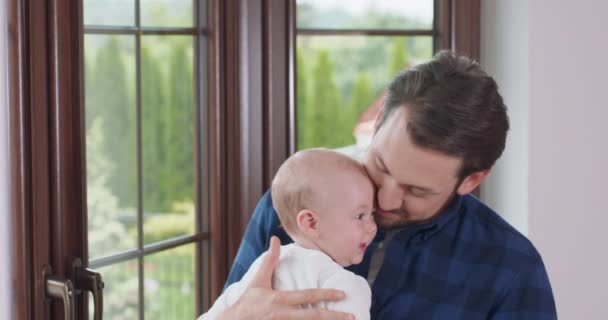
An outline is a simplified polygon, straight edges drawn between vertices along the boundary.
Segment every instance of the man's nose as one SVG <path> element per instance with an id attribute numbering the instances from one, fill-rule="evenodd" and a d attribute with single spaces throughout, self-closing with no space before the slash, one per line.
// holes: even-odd
<path id="1" fill-rule="evenodd" d="M 403 191 L 398 186 L 390 182 L 388 182 L 378 189 L 378 205 L 383 211 L 397 210 L 401 209 L 403 200 Z"/>

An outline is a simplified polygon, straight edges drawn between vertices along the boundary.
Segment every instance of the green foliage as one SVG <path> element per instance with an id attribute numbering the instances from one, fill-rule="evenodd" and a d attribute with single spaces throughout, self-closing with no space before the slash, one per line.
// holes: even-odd
<path id="1" fill-rule="evenodd" d="M 120 251 L 135 248 L 135 237 L 130 237 L 124 224 L 119 221 L 120 213 L 118 199 L 107 185 L 114 165 L 108 158 L 103 149 L 104 141 L 103 128 L 103 119 L 97 117 L 91 124 L 86 133 L 87 145 L 87 196 L 89 257 L 99 257 Z"/>
<path id="2" fill-rule="evenodd" d="M 145 287 L 145 320 L 192 319 L 195 317 L 195 295 L 194 280 L 197 276 L 196 273 L 193 245 L 186 245 L 171 250 L 148 256 L 144 258 L 144 272 L 146 276 Z"/>
<path id="3" fill-rule="evenodd" d="M 139 295 L 138 294 L 139 283 L 137 275 L 137 265 L 136 261 L 131 261 L 124 264 L 113 266 L 100 270 L 103 275 L 105 284 L 104 293 L 104 318 L 120 320 L 129 320 L 138 318 Z M 93 311 L 89 309 L 90 315 Z"/>
<path id="4" fill-rule="evenodd" d="M 298 135 L 298 149 L 317 147 L 337 148 L 354 144 L 355 142 L 353 130 L 361 114 L 375 98 L 368 73 L 364 72 L 359 73 L 351 90 L 350 98 L 348 104 L 344 103 L 336 81 L 334 77 L 335 69 L 328 51 L 320 49 L 314 67 L 310 72 L 307 68 L 310 62 L 303 60 L 303 55 L 299 52 L 297 56 L 297 73 Z M 310 75 L 310 84 L 307 82 Z"/>
<path id="5" fill-rule="evenodd" d="M 143 227 L 144 233 L 144 243 L 147 244 L 193 233 L 195 225 L 194 206 L 193 202 L 177 202 L 172 205 L 171 213 L 157 213 L 152 215 L 148 215 L 145 219 Z M 129 230 L 129 234 L 133 237 L 137 237 L 137 229 L 135 226 Z"/>
<path id="6" fill-rule="evenodd" d="M 193 141 L 194 136 L 193 95 L 192 66 L 189 60 L 184 46 L 179 46 L 174 48 L 171 55 L 169 79 L 167 83 L 169 90 L 169 109 L 166 115 L 167 133 L 165 142 L 167 147 L 167 164 L 165 169 L 169 171 L 163 177 L 167 187 L 167 192 L 172 192 L 171 201 L 193 200 L 194 179 L 193 170 L 194 166 L 193 159 L 194 146 Z"/>
<path id="7" fill-rule="evenodd" d="M 391 62 L 390 66 L 389 73 L 393 78 L 395 76 L 409 65 L 408 56 L 406 52 L 406 43 L 403 38 L 396 37 L 392 41 L 392 45 L 391 43 L 392 49 Z"/>
<path id="8" fill-rule="evenodd" d="M 300 124 L 305 131 L 299 142 L 299 148 L 321 147 L 334 148 L 347 144 L 353 139 L 351 132 L 344 132 L 344 128 L 345 108 L 342 102 L 342 98 L 334 78 L 334 68 L 328 51 L 320 51 L 315 65 L 312 71 L 311 82 L 311 90 L 312 94 L 303 107 L 304 113 L 301 115 Z"/>
<path id="9" fill-rule="evenodd" d="M 86 81 L 87 202 L 88 206 L 89 254 L 96 258 L 135 248 L 138 231 L 135 225 L 137 197 L 137 151 L 135 147 L 135 137 L 137 133 L 133 86 L 125 82 L 134 66 L 126 63 L 134 52 L 122 49 L 118 37 L 107 37 L 85 61 Z M 142 88 L 141 119 L 142 184 L 144 207 L 144 240 L 146 244 L 192 233 L 195 225 L 193 197 L 193 112 L 192 57 L 187 54 L 187 47 L 171 44 L 170 59 L 165 59 L 155 46 L 159 41 L 151 41 L 150 47 L 142 46 L 141 55 Z M 144 258 L 145 314 L 146 319 L 192 318 L 194 314 L 194 252 L 192 246 L 182 246 L 165 253 L 156 254 Z M 102 269 L 106 285 L 105 315 L 112 319 L 133 319 L 138 317 L 138 274 L 137 261 L 130 261 Z"/>
<path id="10" fill-rule="evenodd" d="M 349 109 L 350 117 L 349 121 L 349 125 L 355 125 L 359 117 L 374 100 L 375 97 L 372 89 L 368 73 L 366 72 L 362 72 L 358 74 L 357 79 L 354 86 L 352 90 L 351 99 Z"/>
<path id="11" fill-rule="evenodd" d="M 311 145 L 310 128 L 310 113 L 308 101 L 309 93 L 308 84 L 308 65 L 306 63 L 301 50 L 297 50 L 296 55 L 296 67 L 297 103 L 298 124 L 297 127 L 297 137 L 298 149 L 303 149 L 310 145 Z"/>
<path id="12" fill-rule="evenodd" d="M 159 214 L 151 217 L 144 223 L 144 243 L 150 243 L 170 239 L 175 237 L 193 233 L 194 229 L 194 217 L 181 214 L 172 214 Z"/>
<path id="13" fill-rule="evenodd" d="M 103 153 L 115 161 L 108 178 L 108 187 L 118 197 L 119 205 L 132 207 L 136 205 L 136 175 L 135 121 L 135 109 L 128 93 L 125 72 L 125 65 L 121 54 L 122 50 L 119 38 L 110 35 L 99 50 L 96 57 L 95 72 L 87 76 L 90 80 L 91 86 L 87 86 L 87 126 L 90 126 L 95 119 L 103 119 L 102 132 L 104 139 L 102 145 Z"/>
<path id="14" fill-rule="evenodd" d="M 396 37 L 392 38 L 376 37 L 354 38 L 345 44 L 338 44 L 343 38 L 299 36 L 297 54 L 297 89 L 298 149 L 317 147 L 337 148 L 355 144 L 353 131 L 360 116 L 383 91 L 392 78 L 399 72 L 416 61 L 429 58 L 432 54 L 430 38 Z"/>
<path id="15" fill-rule="evenodd" d="M 167 129 L 166 121 L 167 105 L 165 96 L 164 79 L 156 59 L 152 56 L 149 48 L 143 47 L 141 51 L 142 59 L 142 105 L 141 109 L 142 119 L 142 173 L 144 212 L 159 212 L 169 207 L 171 199 L 171 194 L 163 181 L 167 159 L 167 142 L 165 138 Z"/>
<path id="16" fill-rule="evenodd" d="M 188 55 L 184 42 L 175 41 L 176 45 L 172 47 L 169 60 L 154 55 L 151 47 L 142 46 L 141 59 L 142 102 L 141 107 L 142 181 L 144 212 L 168 212 L 173 201 L 193 200 L 193 148 L 194 127 L 193 112 L 192 59 Z M 136 94 L 128 92 L 126 65 L 124 61 L 125 53 L 118 38 L 110 35 L 98 49 L 93 70 L 93 64 L 87 60 L 86 75 L 87 128 L 96 119 L 102 119 L 103 151 L 114 163 L 109 169 L 107 186 L 118 197 L 119 207 L 137 207 L 137 160 L 136 137 L 137 133 L 135 105 L 131 97 Z M 161 69 L 163 65 L 167 67 L 165 72 Z"/>
<path id="17" fill-rule="evenodd" d="M 318 6 L 314 4 L 298 1 L 296 10 L 298 27 L 303 28 L 312 28 L 335 29 L 353 28 L 358 29 L 362 28 L 393 29 L 429 29 L 431 21 L 422 21 L 418 18 L 405 15 L 397 12 L 391 13 L 384 11 L 379 11 L 373 4 L 369 3 L 366 8 L 356 15 L 341 8 L 345 5 L 331 7 L 323 6 Z"/>

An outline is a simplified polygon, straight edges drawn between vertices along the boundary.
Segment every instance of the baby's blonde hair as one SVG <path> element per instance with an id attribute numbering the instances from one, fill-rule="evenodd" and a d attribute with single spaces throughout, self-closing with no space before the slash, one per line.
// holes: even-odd
<path id="1" fill-rule="evenodd" d="M 273 206 L 277 212 L 283 228 L 291 235 L 297 232 L 296 216 L 301 211 L 307 209 L 318 213 L 319 207 L 319 194 L 323 189 L 323 180 L 329 178 L 340 170 L 347 170 L 351 174 L 367 174 L 362 165 L 355 160 L 347 156 L 331 150 L 318 148 L 299 151 L 284 162 L 276 173 L 272 183 L 271 191 Z"/>

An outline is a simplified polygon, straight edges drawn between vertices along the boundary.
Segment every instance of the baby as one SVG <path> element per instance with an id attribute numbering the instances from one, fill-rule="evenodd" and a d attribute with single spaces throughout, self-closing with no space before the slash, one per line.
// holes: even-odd
<path id="1" fill-rule="evenodd" d="M 284 162 L 278 171 L 272 183 L 272 201 L 284 229 L 295 242 L 281 247 L 279 262 L 273 277 L 273 288 L 277 290 L 298 290 L 316 288 L 330 288 L 345 291 L 346 298 L 340 301 L 301 306 L 303 308 L 323 308 L 351 313 L 359 320 L 370 319 L 371 291 L 365 279 L 343 268 L 352 264 L 360 263 L 368 246 L 374 238 L 377 230 L 373 215 L 374 187 L 361 164 L 339 153 L 325 149 L 309 149 L 297 153 Z M 202 315 L 199 319 L 215 319 L 222 311 L 236 302 L 256 274 L 266 253 L 263 253 L 253 264 L 241 280 L 228 287 L 206 314 Z"/>

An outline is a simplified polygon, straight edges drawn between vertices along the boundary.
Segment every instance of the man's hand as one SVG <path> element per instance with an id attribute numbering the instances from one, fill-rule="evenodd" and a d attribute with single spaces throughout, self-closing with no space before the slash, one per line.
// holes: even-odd
<path id="1" fill-rule="evenodd" d="M 312 304 L 324 301 L 338 301 L 344 299 L 345 295 L 343 291 L 328 289 L 312 289 L 293 291 L 276 291 L 272 289 L 272 275 L 277 265 L 280 252 L 280 244 L 278 238 L 273 236 L 271 239 L 269 251 L 253 280 L 243 294 L 235 304 L 223 312 L 219 318 L 223 320 L 233 320 L 248 319 L 261 320 L 290 319 L 297 320 L 301 319 L 334 320 L 342 319 L 347 320 L 354 320 L 354 315 L 321 309 L 300 309 L 300 305 Z"/>

